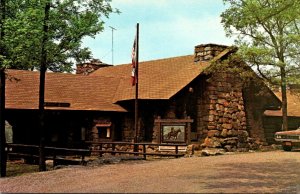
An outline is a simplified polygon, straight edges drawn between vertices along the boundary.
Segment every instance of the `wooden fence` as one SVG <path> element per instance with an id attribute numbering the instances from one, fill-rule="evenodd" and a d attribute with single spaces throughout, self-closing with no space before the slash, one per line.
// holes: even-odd
<path id="1" fill-rule="evenodd" d="M 89 155 L 91 150 L 87 149 L 78 149 L 62 148 L 45 146 L 45 159 L 49 160 L 53 160 L 53 166 L 55 166 L 58 162 L 67 161 L 65 162 L 69 162 L 72 160 L 65 159 L 59 156 L 78 156 L 78 154 L 81 158 L 80 164 L 85 164 L 85 156 Z M 40 158 L 39 157 L 39 146 L 37 145 L 16 144 L 15 144 L 7 144 L 6 149 L 8 156 L 15 156 L 29 159 L 31 160 Z"/>
<path id="2" fill-rule="evenodd" d="M 139 156 L 142 155 L 144 160 L 148 156 L 172 157 L 176 157 L 176 158 L 184 156 L 185 153 L 180 153 L 179 146 L 186 146 L 186 144 L 167 144 L 145 143 L 141 143 L 119 142 L 86 142 L 90 147 L 90 149 L 81 149 L 65 148 L 53 147 L 45 146 L 45 159 L 49 160 L 53 160 L 53 167 L 59 162 L 66 161 L 71 161 L 71 159 L 67 159 L 62 157 L 69 156 L 80 156 L 81 158 L 80 164 L 86 164 L 85 157 L 92 154 L 90 153 L 98 153 L 101 158 L 104 153 L 109 153 L 112 155 L 117 155 L 115 154 L 123 155 L 123 154 Z M 6 144 L 6 151 L 9 156 L 15 156 L 30 159 L 39 159 L 39 145 L 15 144 Z M 160 148 L 158 146 L 169 147 L 172 149 L 168 149 L 167 152 L 159 152 L 158 149 L 154 152 L 147 152 L 147 146 Z M 125 151 L 117 149 L 118 146 L 126 146 L 130 148 Z M 91 149 L 92 145 L 97 148 Z"/>

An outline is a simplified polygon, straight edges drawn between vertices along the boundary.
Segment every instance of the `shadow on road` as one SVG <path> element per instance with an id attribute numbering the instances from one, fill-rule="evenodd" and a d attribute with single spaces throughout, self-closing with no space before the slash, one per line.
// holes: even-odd
<path id="1" fill-rule="evenodd" d="M 300 164 L 296 166 L 294 165 L 298 163 L 294 160 L 285 160 L 285 163 L 279 162 L 272 162 L 250 163 L 242 163 L 234 164 L 226 163 L 215 167 L 218 174 L 206 177 L 206 189 L 216 189 L 222 192 L 222 190 L 237 192 L 249 192 L 253 193 L 260 192 L 267 192 L 276 193 L 280 192 L 285 193 L 295 193 L 299 192 L 300 182 Z"/>
<path id="2" fill-rule="evenodd" d="M 300 152 L 300 148 L 298 149 L 294 149 L 290 152 Z"/>

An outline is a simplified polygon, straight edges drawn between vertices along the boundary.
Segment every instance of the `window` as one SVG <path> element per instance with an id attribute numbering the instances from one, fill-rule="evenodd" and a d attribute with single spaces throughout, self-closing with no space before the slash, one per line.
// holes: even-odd
<path id="1" fill-rule="evenodd" d="M 81 129 L 81 140 L 84 141 L 86 140 L 86 130 L 83 126 Z"/>
<path id="2" fill-rule="evenodd" d="M 98 130 L 98 135 L 99 139 L 107 139 L 111 138 L 111 123 L 106 123 L 104 124 L 97 124 L 96 126 Z"/>
<path id="3" fill-rule="evenodd" d="M 5 131 L 6 143 L 13 143 L 13 132 L 12 127 L 6 120 L 5 123 Z"/>

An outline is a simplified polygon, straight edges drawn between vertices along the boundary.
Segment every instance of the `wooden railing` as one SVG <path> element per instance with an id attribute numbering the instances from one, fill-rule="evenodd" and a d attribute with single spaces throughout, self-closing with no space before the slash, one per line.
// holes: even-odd
<path id="1" fill-rule="evenodd" d="M 81 163 L 84 164 L 85 162 L 85 156 L 89 155 L 91 150 L 87 149 L 76 149 L 64 148 L 52 147 L 46 146 L 45 149 L 45 159 L 52 160 L 53 160 L 53 166 L 55 166 L 58 162 L 64 160 L 68 160 L 66 159 L 60 158 L 57 156 L 64 156 L 77 155 L 81 156 Z M 35 159 L 39 158 L 39 146 L 37 145 L 17 144 L 7 144 L 6 149 L 8 156 L 14 156 Z"/>
<path id="2" fill-rule="evenodd" d="M 111 153 L 112 155 L 119 154 L 144 155 L 143 156 L 145 160 L 148 155 L 156 156 L 177 157 L 175 158 L 181 157 L 185 155 L 184 153 L 179 153 L 179 147 L 182 146 L 188 146 L 185 144 L 168 144 L 148 143 L 141 143 L 121 142 L 89 142 L 89 141 L 85 143 L 98 147 L 98 149 L 91 149 L 91 153 L 92 152 L 100 153 L 99 154 L 101 158 L 104 153 Z M 147 152 L 146 146 L 157 147 L 161 146 L 168 147 L 174 147 L 174 151 L 170 149 L 169 151 L 168 149 L 168 153 L 158 152 Z M 132 148 L 130 151 L 126 150 L 127 151 L 117 150 L 116 147 L 117 145 L 122 146 L 131 146 Z M 104 150 L 104 145 L 105 145 L 111 149 L 108 150 Z"/>

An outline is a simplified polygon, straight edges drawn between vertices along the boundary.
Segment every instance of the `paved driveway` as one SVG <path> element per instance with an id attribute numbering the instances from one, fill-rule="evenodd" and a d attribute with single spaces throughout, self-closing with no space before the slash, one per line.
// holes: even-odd
<path id="1" fill-rule="evenodd" d="M 291 152 L 273 151 L 271 152 L 243 153 L 239 154 L 207 157 L 197 157 L 174 159 L 168 159 L 152 161 L 142 161 L 128 162 L 111 165 L 104 165 L 96 167 L 75 167 L 62 169 L 46 172 L 29 174 L 17 177 L 5 178 L 0 179 L 1 187 L 0 192 L 110 192 L 119 192 L 142 193 L 157 192 L 161 193 L 169 192 L 190 193 L 212 193 L 226 192 L 233 193 L 272 193 L 276 192 L 291 193 L 300 193 L 300 151 Z"/>

